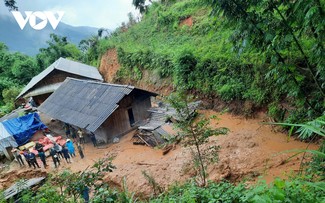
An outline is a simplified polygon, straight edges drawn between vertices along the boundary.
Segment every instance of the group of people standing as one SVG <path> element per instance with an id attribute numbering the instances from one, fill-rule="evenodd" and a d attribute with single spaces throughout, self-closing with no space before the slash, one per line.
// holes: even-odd
<path id="1" fill-rule="evenodd" d="M 24 156 L 27 163 L 28 163 L 29 167 L 33 166 L 35 169 L 37 165 L 37 167 L 40 168 L 39 164 L 38 164 L 36 159 L 36 155 L 28 150 L 24 149 L 26 150 L 21 151 L 17 149 L 13 149 L 12 151 L 13 155 L 20 165 L 21 166 L 25 166 L 25 164 L 23 160 L 22 156 Z"/>
<path id="2" fill-rule="evenodd" d="M 34 170 L 37 166 L 37 168 L 41 168 L 40 167 L 37 161 L 36 156 L 34 153 L 26 149 L 22 151 L 21 151 L 17 149 L 13 149 L 12 151 L 13 155 L 20 165 L 21 166 L 25 166 L 25 164 L 23 160 L 22 156 L 24 156 L 25 160 L 27 163 L 29 167 L 34 167 Z M 42 156 L 39 152 L 39 155 L 42 161 L 43 161 L 41 157 Z M 44 167 L 46 165 L 45 163 Z"/>
<path id="3" fill-rule="evenodd" d="M 76 157 L 74 144 L 73 143 L 70 139 L 67 139 L 66 143 L 62 146 L 55 142 L 53 142 L 53 146 L 50 150 L 50 156 L 51 156 L 54 163 L 55 168 L 57 168 L 59 164 L 60 166 L 60 161 L 61 159 L 65 159 L 67 163 L 71 163 L 71 159 L 72 157 Z M 21 151 L 17 149 L 13 149 L 12 152 L 15 158 L 21 166 L 25 166 L 24 160 L 23 160 L 22 156 L 24 156 L 25 160 L 27 163 L 29 167 L 40 168 L 40 167 L 37 161 L 37 157 L 34 153 L 29 150 L 25 149 Z M 42 162 L 45 169 L 48 166 L 46 162 L 46 157 L 45 153 L 43 149 L 43 145 L 37 142 L 34 148 L 38 153 L 38 156 Z M 84 154 L 82 148 L 78 142 L 78 150 L 81 158 L 84 158 Z"/>
<path id="4" fill-rule="evenodd" d="M 75 148 L 73 142 L 77 142 L 77 148 L 80 156 L 83 160 L 84 156 L 83 150 L 81 144 L 85 144 L 85 137 L 84 133 L 80 128 L 77 130 L 68 124 L 64 124 L 65 131 L 67 138 L 71 138 L 73 140 L 67 139 L 65 144 L 62 146 L 55 142 L 55 140 L 52 135 L 48 133 L 43 133 L 53 142 L 53 146 L 50 150 L 49 154 L 52 158 L 55 168 L 59 166 L 62 160 L 65 159 L 67 163 L 71 163 L 71 158 L 76 156 L 75 152 Z M 21 166 L 25 166 L 25 163 L 22 157 L 24 157 L 29 167 L 40 168 L 40 167 L 37 161 L 37 157 L 34 153 L 29 150 L 25 149 L 22 151 L 18 149 L 13 149 L 12 152 L 15 158 Z M 42 162 L 45 169 L 48 166 L 46 161 L 46 157 L 45 153 L 43 149 L 44 145 L 37 143 L 34 149 L 38 152 L 38 156 Z M 95 148 L 98 146 L 96 138 L 94 133 L 90 132 L 89 136 Z M 78 135 L 78 140 L 77 138 Z"/>
<path id="5" fill-rule="evenodd" d="M 55 166 L 56 168 L 59 164 L 60 166 L 60 159 L 65 159 L 67 163 L 71 163 L 71 159 L 72 157 L 76 157 L 75 150 L 73 143 L 70 139 L 67 139 L 66 144 L 62 146 L 56 143 L 54 143 L 54 147 L 50 149 L 50 156 L 51 156 Z M 80 149 L 79 152 L 81 158 L 84 158 L 84 155 L 82 149 Z M 80 146 L 79 142 L 78 144 L 78 148 Z"/>

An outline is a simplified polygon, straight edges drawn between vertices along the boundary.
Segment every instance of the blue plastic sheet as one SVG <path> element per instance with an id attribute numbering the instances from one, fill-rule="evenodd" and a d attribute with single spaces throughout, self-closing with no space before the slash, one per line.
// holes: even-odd
<path id="1" fill-rule="evenodd" d="M 5 121 L 2 122 L 7 131 L 14 137 L 16 141 L 19 146 L 26 144 L 31 138 L 35 133 L 38 130 L 42 130 L 48 127 L 41 122 L 39 115 L 36 113 L 31 113 L 33 114 L 28 114 L 24 116 L 12 119 Z"/>

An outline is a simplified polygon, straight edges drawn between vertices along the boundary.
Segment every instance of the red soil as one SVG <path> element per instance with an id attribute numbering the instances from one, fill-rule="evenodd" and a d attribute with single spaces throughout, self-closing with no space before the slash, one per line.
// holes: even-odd
<path id="1" fill-rule="evenodd" d="M 111 83 L 112 83 L 115 76 L 120 67 L 120 65 L 118 62 L 118 58 L 116 49 L 110 49 L 102 56 L 100 65 L 99 70 L 99 71 L 103 76 L 105 81 Z"/>
<path id="2" fill-rule="evenodd" d="M 191 27 L 193 26 L 193 19 L 191 16 L 181 21 L 179 25 L 181 27 L 185 25 Z"/>

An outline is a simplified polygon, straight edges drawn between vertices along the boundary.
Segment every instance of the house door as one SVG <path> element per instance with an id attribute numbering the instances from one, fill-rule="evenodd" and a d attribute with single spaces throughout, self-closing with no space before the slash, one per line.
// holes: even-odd
<path id="1" fill-rule="evenodd" d="M 133 113 L 132 108 L 129 108 L 128 111 L 129 121 L 131 126 L 134 126 L 132 125 L 136 122 L 135 121 Z"/>

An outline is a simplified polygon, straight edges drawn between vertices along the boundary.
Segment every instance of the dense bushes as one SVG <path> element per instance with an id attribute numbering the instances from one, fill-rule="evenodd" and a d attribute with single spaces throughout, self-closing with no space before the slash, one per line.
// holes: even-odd
<path id="1" fill-rule="evenodd" d="M 285 119 L 296 122 L 317 117 L 325 110 L 322 96 L 310 77 L 304 57 L 297 48 L 289 31 L 284 28 L 280 19 L 270 19 L 269 25 L 279 30 L 279 38 L 276 37 L 277 33 L 267 30 L 265 26 L 259 25 L 266 30 L 266 35 L 260 35 L 253 27 L 249 27 L 243 18 L 241 22 L 237 22 L 226 15 L 221 15 L 215 11 L 222 10 L 220 6 L 214 4 L 210 5 L 198 0 L 182 0 L 180 1 L 170 1 L 154 2 L 143 16 L 142 21 L 122 31 L 114 33 L 110 38 L 101 40 L 99 44 L 102 53 L 113 47 L 118 48 L 118 57 L 122 67 L 132 72 L 147 69 L 157 71 L 161 77 L 172 77 L 176 87 L 181 83 L 185 88 L 216 96 L 227 102 L 234 101 L 248 101 L 257 107 L 270 106 L 269 113 L 278 120 Z M 321 50 L 318 43 L 313 46 L 314 40 L 304 29 L 304 34 L 299 37 L 299 42 L 312 62 L 316 64 L 319 71 L 317 77 L 318 81 L 323 81 L 323 70 L 319 64 L 324 64 L 322 59 L 317 60 L 309 54 Z M 264 10 L 257 14 L 264 20 L 272 17 L 263 15 L 269 11 Z M 192 21 L 193 25 L 180 25 L 186 19 Z M 307 17 L 312 19 L 313 24 L 318 25 L 312 13 Z M 274 54 L 273 45 L 278 51 L 281 56 Z M 262 1 L 261 8 L 266 5 L 268 1 Z M 280 9 L 286 10 L 290 3 L 283 8 L 279 5 Z M 296 9 L 302 9 L 301 1 Z M 118 76 L 123 79 L 123 70 Z M 225 2 L 225 7 L 230 2 Z M 131 75 L 127 73 L 126 78 Z M 294 24 L 295 20 L 290 19 Z M 300 27 L 301 22 L 297 22 Z M 277 107 L 281 109 L 273 109 Z"/>
<path id="2" fill-rule="evenodd" d="M 161 203 L 180 202 L 193 203 L 197 202 L 208 203 L 216 202 L 233 203 L 259 203 L 263 202 L 267 203 L 280 202 L 296 203 L 297 202 L 307 202 L 320 203 L 325 201 L 324 190 L 325 187 L 324 182 L 313 182 L 307 177 L 301 177 L 297 176 L 288 180 L 276 179 L 271 184 L 266 184 L 265 181 L 261 181 L 255 185 L 247 185 L 242 183 L 237 185 L 227 182 L 211 182 L 205 187 L 200 187 L 194 182 L 190 181 L 184 184 L 176 184 L 172 186 L 165 192 L 149 199 L 139 199 L 135 198 L 135 194 L 128 192 L 124 179 L 122 191 L 110 188 L 106 183 L 92 189 L 93 194 L 89 202 L 146 202 Z M 52 177 L 35 193 L 29 190 L 23 192 L 20 202 L 24 203 L 37 202 L 83 202 L 82 196 L 74 194 L 73 192 L 64 192 L 72 186 L 81 187 L 82 182 L 68 183 L 67 188 L 63 187 L 63 194 L 58 184 L 51 184 L 58 180 Z M 3 195 L 0 194 L 0 202 L 5 202 Z M 90 180 L 86 185 L 94 185 L 93 180 Z M 59 177 L 63 177 L 62 173 Z M 69 175 L 74 176 L 74 174 Z"/>
<path id="3" fill-rule="evenodd" d="M 287 180 L 277 179 L 269 185 L 264 182 L 260 182 L 256 185 L 248 187 L 243 184 L 240 184 L 236 186 L 227 182 L 222 182 L 218 183 L 210 182 L 206 188 L 197 187 L 194 183 L 187 183 L 181 186 L 177 185 L 171 187 L 167 193 L 163 194 L 157 198 L 150 200 L 150 202 L 162 203 L 166 202 L 222 202 L 226 203 L 243 202 L 254 202 L 259 203 L 263 202 L 267 203 L 280 202 L 311 202 L 315 203 L 324 201 L 324 185 L 322 182 L 314 183 L 296 178 L 292 180 Z"/>
<path id="4" fill-rule="evenodd" d="M 145 51 L 141 51 L 134 53 L 126 53 L 123 49 L 119 48 L 117 51 L 118 55 L 119 63 L 123 65 L 124 68 L 127 68 L 131 70 L 135 68 L 141 69 L 143 68 L 153 70 L 158 70 L 159 72 L 160 77 L 164 78 L 165 77 L 171 76 L 173 68 L 171 60 L 166 56 L 153 53 L 155 52 Z"/>

